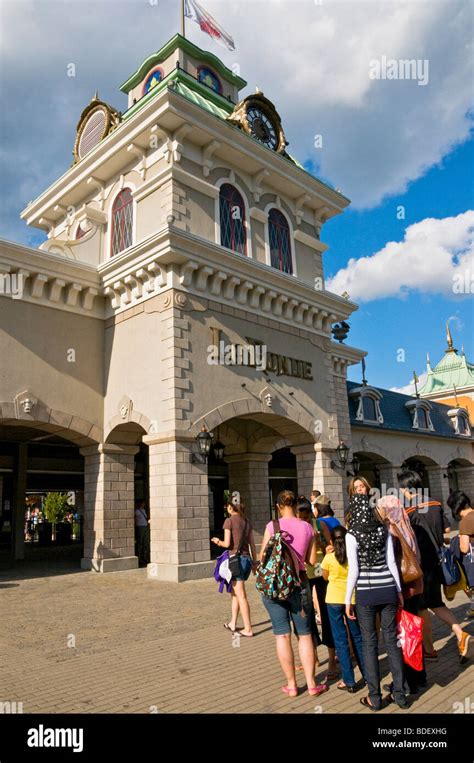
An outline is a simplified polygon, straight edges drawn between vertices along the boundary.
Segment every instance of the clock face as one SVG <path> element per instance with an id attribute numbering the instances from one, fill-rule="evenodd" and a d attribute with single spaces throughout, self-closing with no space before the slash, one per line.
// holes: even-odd
<path id="1" fill-rule="evenodd" d="M 247 112 L 247 121 L 251 135 L 257 139 L 266 146 L 272 150 L 276 150 L 279 144 L 279 138 L 276 127 L 273 122 L 263 110 L 255 106 L 251 106 Z"/>

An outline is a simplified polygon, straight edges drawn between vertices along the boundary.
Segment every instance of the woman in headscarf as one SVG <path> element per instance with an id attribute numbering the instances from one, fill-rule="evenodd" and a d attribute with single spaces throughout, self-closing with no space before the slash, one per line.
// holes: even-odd
<path id="1" fill-rule="evenodd" d="M 401 579 L 401 564 L 402 550 L 400 542 L 397 536 L 397 531 L 401 536 L 415 555 L 419 564 L 421 558 L 415 534 L 409 520 L 406 515 L 401 501 L 395 495 L 388 495 L 381 498 L 377 503 L 377 512 L 381 519 L 386 525 L 393 538 L 395 551 L 395 555 Z M 420 596 L 423 591 L 423 575 L 417 579 L 407 584 L 402 583 L 402 590 L 404 602 L 404 609 L 414 615 L 419 615 Z M 427 683 L 424 659 L 427 657 L 425 653 L 423 661 L 423 671 L 416 671 L 408 665 L 404 665 L 407 684 L 407 692 L 411 694 L 417 694 Z"/>
<path id="2" fill-rule="evenodd" d="M 404 679 L 403 658 L 401 649 L 397 644 L 396 615 L 398 605 L 403 606 L 400 579 L 395 559 L 393 540 L 391 535 L 374 510 L 369 495 L 360 494 L 352 497 L 349 530 L 346 537 L 346 544 L 349 568 L 345 605 L 347 618 L 355 619 L 354 609 L 351 603 L 352 595 L 355 589 L 355 608 L 362 635 L 365 673 L 369 694 L 360 700 L 361 704 L 376 712 L 382 708 L 382 698 L 380 688 L 380 674 L 378 660 L 378 641 L 375 617 L 379 614 L 386 649 L 393 680 L 393 690 L 391 698 L 399 706 L 403 708 L 408 706 L 404 689 Z"/>

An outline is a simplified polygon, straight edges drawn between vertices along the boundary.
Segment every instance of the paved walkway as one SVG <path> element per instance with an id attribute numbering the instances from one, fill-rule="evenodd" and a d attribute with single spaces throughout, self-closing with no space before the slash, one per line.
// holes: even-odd
<path id="1" fill-rule="evenodd" d="M 0 572 L 0 702 L 23 702 L 23 712 L 171 713 L 214 712 L 366 713 L 359 703 L 362 692 L 351 696 L 332 687 L 329 692 L 316 700 L 305 692 L 293 700 L 281 694 L 282 678 L 266 613 L 251 582 L 248 587 L 256 638 L 240 640 L 240 646 L 233 646 L 232 637 L 221 626 L 229 617 L 229 595 L 217 593 L 214 581 L 196 581 L 178 585 L 147 580 L 145 570 L 98 575 L 92 572 L 72 571 L 71 565 L 56 563 L 53 574 L 37 575 L 33 564 L 21 571 Z M 474 645 L 471 650 L 472 662 L 460 666 L 454 637 L 450 638 L 446 627 L 435 623 L 435 638 L 440 660 L 429 664 L 429 687 L 412 706 L 412 712 L 453 713 L 453 704 L 474 696 Z M 459 617 L 466 612 L 467 599 L 458 593 L 453 609 Z M 325 664 L 317 670 L 319 678 L 325 672 L 327 653 L 323 646 L 319 653 Z M 383 714 L 408 712 L 391 705 L 383 710 Z M 233 705 L 228 707 L 229 687 L 232 687 Z M 474 637 L 474 621 L 466 626 Z M 382 660 L 383 673 L 387 674 L 386 659 Z"/>

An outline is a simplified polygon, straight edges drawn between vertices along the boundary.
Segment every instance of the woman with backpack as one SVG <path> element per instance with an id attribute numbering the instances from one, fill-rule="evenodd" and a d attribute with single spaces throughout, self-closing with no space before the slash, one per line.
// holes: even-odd
<path id="1" fill-rule="evenodd" d="M 381 627 L 393 682 L 393 691 L 390 698 L 401 708 L 406 708 L 408 704 L 405 695 L 403 658 L 397 635 L 396 616 L 398 606 L 403 606 L 400 580 L 395 558 L 392 537 L 372 507 L 369 496 L 363 493 L 352 497 L 349 530 L 346 536 L 346 542 L 349 570 L 345 601 L 347 619 L 356 620 L 352 603 L 352 596 L 355 589 L 355 607 L 363 641 L 364 675 L 370 693 L 360 700 L 361 704 L 375 712 L 382 709 L 382 699 L 380 689 L 380 672 L 378 658 L 378 640 L 375 615 L 380 614 Z"/>
<path id="2" fill-rule="evenodd" d="M 327 684 L 317 686 L 315 679 L 315 656 L 311 624 L 311 595 L 305 570 L 305 562 L 314 565 L 317 559 L 316 543 L 313 529 L 310 524 L 296 517 L 296 499 L 293 492 L 284 489 L 277 497 L 279 520 L 268 523 L 263 538 L 257 582 L 257 589 L 261 591 L 263 603 L 270 617 L 274 634 L 276 638 L 276 648 L 279 661 L 286 678 L 286 685 L 281 688 L 288 697 L 295 697 L 299 694 L 296 680 L 294 655 L 291 640 L 291 623 L 297 632 L 299 654 L 310 695 L 317 696 L 328 690 Z"/>
<path id="3" fill-rule="evenodd" d="M 342 680 L 337 683 L 336 688 L 354 693 L 357 689 L 351 657 L 351 653 L 347 628 L 349 629 L 354 654 L 362 676 L 364 675 L 364 666 L 362 648 L 362 638 L 359 626 L 356 620 L 351 620 L 345 617 L 345 601 L 348 571 L 347 553 L 345 541 L 347 530 L 340 525 L 334 527 L 331 532 L 331 544 L 322 562 L 323 577 L 328 583 L 326 598 L 326 603 L 337 655 L 342 669 Z"/>
<path id="4" fill-rule="evenodd" d="M 224 628 L 234 633 L 237 629 L 237 621 L 240 611 L 244 624 L 244 628 L 237 630 L 240 636 L 253 637 L 249 605 L 245 588 L 245 582 L 248 578 L 251 571 L 255 571 L 257 564 L 257 554 L 251 525 L 245 516 L 245 509 L 238 492 L 234 491 L 227 506 L 228 517 L 223 524 L 224 536 L 224 541 L 216 537 L 211 539 L 218 547 L 229 549 L 229 557 L 238 556 L 238 574 L 232 577 L 231 584 L 231 618 L 229 622 L 224 624 Z"/>

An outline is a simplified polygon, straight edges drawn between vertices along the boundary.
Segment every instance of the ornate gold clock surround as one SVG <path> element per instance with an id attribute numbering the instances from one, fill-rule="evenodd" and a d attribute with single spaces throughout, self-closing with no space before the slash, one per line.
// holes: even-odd
<path id="1" fill-rule="evenodd" d="M 262 92 L 257 89 L 256 93 L 248 96 L 238 103 L 231 114 L 227 117 L 227 121 L 241 128 L 249 136 L 254 137 L 250 128 L 247 116 L 248 111 L 253 107 L 261 110 L 272 123 L 276 132 L 278 139 L 278 146 L 274 149 L 276 153 L 285 154 L 285 149 L 288 144 L 283 129 L 280 117 L 273 104 Z"/>

